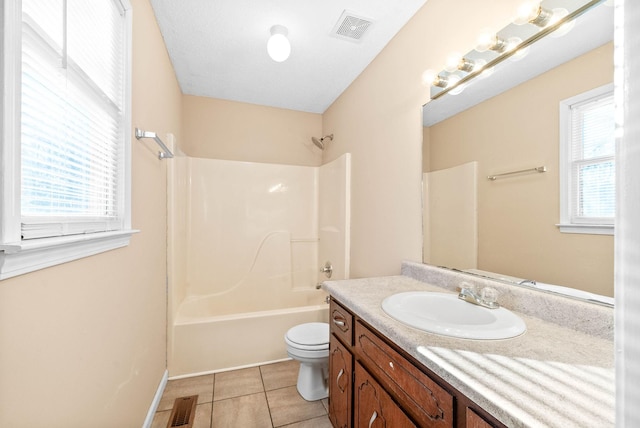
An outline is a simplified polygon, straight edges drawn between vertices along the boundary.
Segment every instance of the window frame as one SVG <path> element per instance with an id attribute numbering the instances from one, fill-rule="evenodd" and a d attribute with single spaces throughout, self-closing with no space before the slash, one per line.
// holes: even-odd
<path id="1" fill-rule="evenodd" d="M 614 224 L 609 224 L 596 220 L 593 222 L 576 222 L 572 221 L 572 199 L 574 195 L 571 188 L 572 183 L 571 174 L 572 174 L 570 161 L 571 157 L 571 107 L 576 104 L 610 94 L 613 95 L 614 89 L 613 82 L 582 93 L 570 98 L 560 101 L 559 106 L 559 168 L 560 190 L 560 223 L 556 225 L 562 233 L 592 234 L 603 235 L 613 235 L 615 228 L 615 217 Z"/>
<path id="2" fill-rule="evenodd" d="M 131 137 L 132 29 L 132 8 L 129 0 L 111 0 L 120 2 L 125 14 L 126 41 L 125 60 L 125 96 L 123 137 L 124 151 L 122 173 L 124 198 L 123 227 L 115 231 L 22 240 L 21 227 L 21 146 L 20 132 L 21 126 L 21 91 L 22 13 L 21 2 L 4 1 L 0 13 L 0 42 L 5 53 L 0 64 L 0 134 L 2 138 L 0 146 L 0 280 L 1 280 L 129 245 L 131 235 L 139 231 L 131 229 Z"/>

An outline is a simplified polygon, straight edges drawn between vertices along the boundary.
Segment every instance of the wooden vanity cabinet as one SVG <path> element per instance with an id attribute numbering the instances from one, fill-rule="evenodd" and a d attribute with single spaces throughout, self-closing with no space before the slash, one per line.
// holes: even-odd
<path id="1" fill-rule="evenodd" d="M 330 305 L 330 328 L 329 359 L 329 418 L 334 428 L 352 428 L 353 391 L 353 357 L 351 350 L 353 343 L 353 315 L 332 299 Z"/>
<path id="2" fill-rule="evenodd" d="M 385 338 L 332 298 L 330 310 L 329 411 L 329 416 L 334 428 L 378 428 L 415 427 L 440 428 L 507 428 L 470 400 Z"/>

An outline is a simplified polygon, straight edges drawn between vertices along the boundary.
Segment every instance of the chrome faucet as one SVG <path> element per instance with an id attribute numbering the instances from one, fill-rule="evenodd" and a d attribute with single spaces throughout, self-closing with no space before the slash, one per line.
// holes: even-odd
<path id="1" fill-rule="evenodd" d="M 332 276 L 333 269 L 332 265 L 330 261 L 327 261 L 323 267 L 320 270 L 321 273 L 324 273 L 327 278 L 331 278 Z"/>
<path id="2" fill-rule="evenodd" d="M 468 284 L 462 284 L 459 293 L 458 298 L 466 301 L 470 303 L 491 309 L 496 309 L 500 307 L 496 300 L 497 296 L 497 293 L 495 289 L 489 287 L 485 287 L 479 294 L 471 288 L 464 287 Z"/>

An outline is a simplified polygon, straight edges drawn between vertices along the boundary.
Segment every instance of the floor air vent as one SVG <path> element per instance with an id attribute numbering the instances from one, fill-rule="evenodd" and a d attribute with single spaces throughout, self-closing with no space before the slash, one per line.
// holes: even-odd
<path id="1" fill-rule="evenodd" d="M 360 41 L 368 29 L 372 24 L 372 20 L 358 15 L 350 11 L 345 10 L 337 22 L 332 31 L 333 35 L 339 38 L 356 42 Z"/>
<path id="2" fill-rule="evenodd" d="M 197 404 L 197 394 L 192 396 L 180 397 L 175 399 L 174 404 L 167 427 L 168 428 L 178 427 L 183 428 L 191 428 L 194 422 L 196 406 Z"/>

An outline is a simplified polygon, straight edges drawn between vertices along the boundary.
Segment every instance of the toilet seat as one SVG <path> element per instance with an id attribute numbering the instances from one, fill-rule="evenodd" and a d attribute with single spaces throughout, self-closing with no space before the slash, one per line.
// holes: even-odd
<path id="1" fill-rule="evenodd" d="M 329 339 L 329 323 L 314 322 L 312 323 L 307 323 L 295 326 L 288 330 L 285 336 L 285 340 L 288 345 L 301 350 L 323 350 L 328 349 Z"/>

